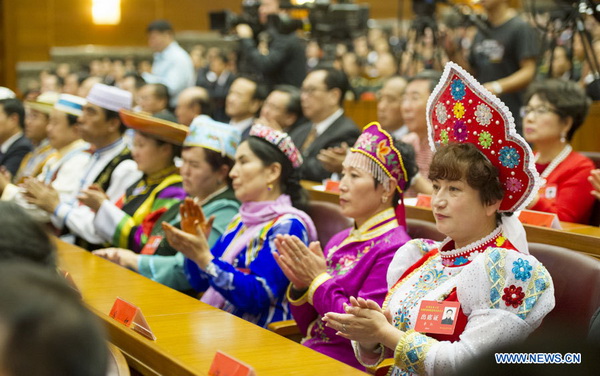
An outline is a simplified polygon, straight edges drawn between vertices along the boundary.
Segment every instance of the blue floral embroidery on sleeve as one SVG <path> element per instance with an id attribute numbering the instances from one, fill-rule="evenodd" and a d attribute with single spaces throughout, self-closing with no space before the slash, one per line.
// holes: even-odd
<path id="1" fill-rule="evenodd" d="M 531 273 L 532 267 L 527 260 L 522 260 L 524 259 L 520 258 L 513 262 L 513 266 L 512 271 L 515 276 L 515 278 L 524 282 L 528 280 L 531 276 Z"/>
<path id="2" fill-rule="evenodd" d="M 524 303 L 520 306 L 517 314 L 521 319 L 525 319 L 546 289 L 552 285 L 552 281 L 547 269 L 540 264 L 538 264 L 533 274 L 533 276 L 525 293 Z"/>

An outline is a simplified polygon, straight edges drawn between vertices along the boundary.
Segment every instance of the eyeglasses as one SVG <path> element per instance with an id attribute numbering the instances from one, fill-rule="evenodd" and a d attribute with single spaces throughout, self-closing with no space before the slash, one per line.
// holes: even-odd
<path id="1" fill-rule="evenodd" d="M 536 116 L 542 116 L 546 114 L 553 113 L 558 114 L 557 110 L 547 106 L 538 106 L 534 107 L 530 106 L 525 106 L 520 109 L 520 114 L 523 119 L 526 116 L 530 113 L 532 113 Z"/>

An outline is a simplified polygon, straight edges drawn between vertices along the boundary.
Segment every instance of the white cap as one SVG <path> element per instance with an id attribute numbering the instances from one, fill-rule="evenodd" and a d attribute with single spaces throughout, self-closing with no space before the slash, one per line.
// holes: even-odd
<path id="1" fill-rule="evenodd" d="M 132 104 L 132 94 L 128 91 L 116 87 L 103 84 L 97 83 L 91 89 L 86 99 L 90 103 L 105 109 L 117 112 L 121 109 L 131 110 Z"/>
<path id="2" fill-rule="evenodd" d="M 1 87 L 0 85 L 0 100 L 12 98 L 14 98 L 16 97 L 15 93 L 11 90 L 5 87 Z"/>
<path id="3" fill-rule="evenodd" d="M 55 103 L 54 108 L 63 112 L 76 116 L 81 116 L 83 111 L 82 110 L 87 101 L 84 98 L 68 94 L 61 94 L 58 98 L 57 102 Z"/>

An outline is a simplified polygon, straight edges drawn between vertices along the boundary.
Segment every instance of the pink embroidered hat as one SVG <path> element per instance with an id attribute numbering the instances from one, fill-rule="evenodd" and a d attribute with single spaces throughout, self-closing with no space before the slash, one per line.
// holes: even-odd
<path id="1" fill-rule="evenodd" d="M 514 118 L 503 102 L 493 95 L 457 64 L 448 62 L 441 79 L 429 98 L 427 106 L 427 118 L 430 147 L 434 150 L 441 145 L 453 142 L 474 144 L 490 161 L 499 171 L 499 176 L 505 192 L 499 212 L 513 212 L 525 208 L 538 190 L 539 176 L 535 168 L 533 154 L 528 144 L 515 130 Z"/>
<path id="2" fill-rule="evenodd" d="M 382 129 L 378 122 L 372 122 L 363 128 L 362 134 L 360 135 L 355 144 L 350 150 L 351 154 L 347 156 L 344 162 L 344 166 L 349 167 L 355 167 L 371 173 L 376 180 L 386 188 L 389 183 L 389 178 L 393 178 L 397 180 L 397 189 L 399 193 L 403 192 L 407 182 L 407 175 L 401 153 L 397 150 L 393 144 L 393 139 L 389 133 Z"/>
<path id="3" fill-rule="evenodd" d="M 263 139 L 277 147 L 290 161 L 293 167 L 297 168 L 301 166 L 303 162 L 303 159 L 300 152 L 295 145 L 287 133 L 278 131 L 261 124 L 254 124 L 251 129 L 249 135 Z"/>

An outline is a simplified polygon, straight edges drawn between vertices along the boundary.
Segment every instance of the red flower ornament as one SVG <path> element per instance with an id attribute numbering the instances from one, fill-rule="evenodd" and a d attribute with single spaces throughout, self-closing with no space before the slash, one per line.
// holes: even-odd
<path id="1" fill-rule="evenodd" d="M 506 306 L 513 306 L 513 308 L 516 308 L 522 304 L 526 293 L 522 292 L 522 287 L 517 287 L 514 285 L 509 286 L 511 287 L 504 288 L 504 294 L 502 298 L 505 302 Z"/>

